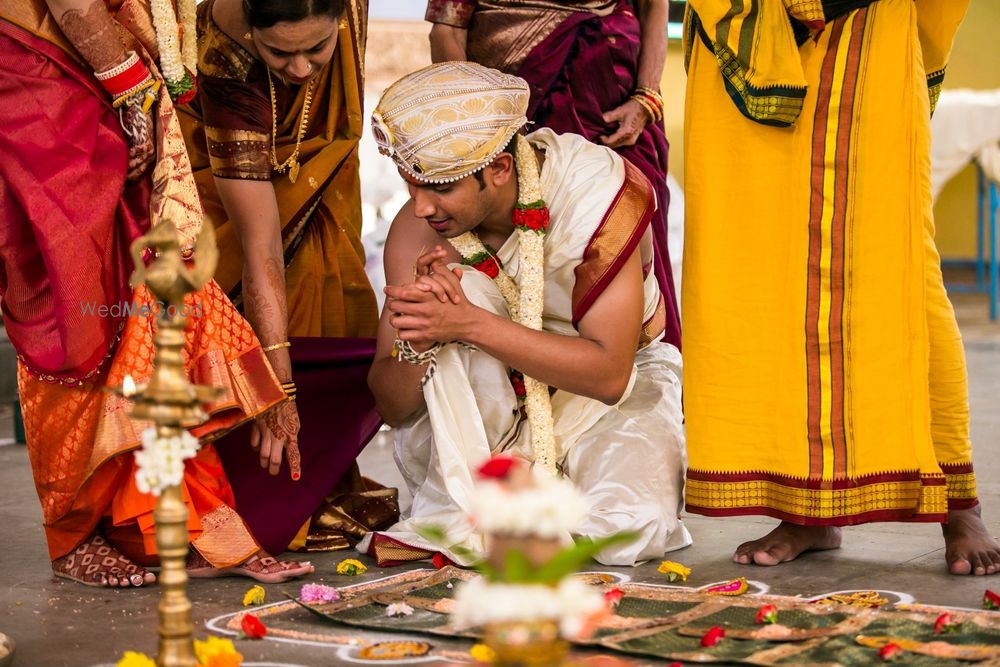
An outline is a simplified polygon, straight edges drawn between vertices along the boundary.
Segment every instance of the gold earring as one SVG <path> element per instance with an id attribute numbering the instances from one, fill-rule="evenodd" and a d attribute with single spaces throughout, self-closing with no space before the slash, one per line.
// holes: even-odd
<path id="1" fill-rule="evenodd" d="M 244 39 L 248 41 L 253 41 L 253 39 L 252 35 L 250 31 L 247 31 L 243 36 Z"/>

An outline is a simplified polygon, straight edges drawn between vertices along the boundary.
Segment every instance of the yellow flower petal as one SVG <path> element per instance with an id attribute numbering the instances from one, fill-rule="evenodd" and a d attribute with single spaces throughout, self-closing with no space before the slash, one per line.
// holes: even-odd
<path id="1" fill-rule="evenodd" d="M 367 567 L 362 563 L 354 559 L 345 559 L 338 564 L 336 570 L 338 574 L 351 576 L 363 574 L 367 571 Z"/>
<path id="2" fill-rule="evenodd" d="M 490 664 L 496 661 L 496 655 L 495 651 L 485 644 L 475 644 L 469 651 L 471 657 L 478 662 Z"/>
<path id="3" fill-rule="evenodd" d="M 666 575 L 670 581 L 674 581 L 678 580 L 685 581 L 691 573 L 691 569 L 679 563 L 668 561 L 662 561 L 657 570 L 658 572 Z"/>
<path id="4" fill-rule="evenodd" d="M 265 599 L 265 589 L 259 585 L 255 585 L 246 592 L 242 602 L 244 607 L 259 605 L 263 604 Z"/>
<path id="5" fill-rule="evenodd" d="M 155 662 L 147 656 L 141 653 L 129 651 L 126 651 L 121 659 L 117 662 L 115 667 L 156 667 Z"/>
<path id="6" fill-rule="evenodd" d="M 241 664 L 243 656 L 237 652 L 231 640 L 211 636 L 204 640 L 195 640 L 194 645 L 196 657 L 201 667 L 236 667 Z"/>

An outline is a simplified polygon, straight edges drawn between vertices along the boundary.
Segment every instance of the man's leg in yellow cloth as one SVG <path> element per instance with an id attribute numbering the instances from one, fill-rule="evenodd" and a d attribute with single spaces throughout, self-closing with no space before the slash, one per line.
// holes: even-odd
<path id="1" fill-rule="evenodd" d="M 936 459 L 946 476 L 948 488 L 948 522 L 942 526 L 946 546 L 945 557 L 950 573 L 960 575 L 982 575 L 1000 573 L 1000 546 L 982 521 L 972 463 L 972 447 L 969 435 L 969 405 L 967 369 L 962 340 L 953 307 L 945 290 L 940 264 L 940 257 L 935 243 L 932 219 L 928 216 L 925 235 L 927 294 L 927 323 L 930 348 L 929 367 L 929 389 L 931 412 L 931 431 Z"/>

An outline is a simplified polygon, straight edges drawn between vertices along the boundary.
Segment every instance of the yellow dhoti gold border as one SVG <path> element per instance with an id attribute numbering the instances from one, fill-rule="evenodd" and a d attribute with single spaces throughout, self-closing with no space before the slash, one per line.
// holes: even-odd
<path id="1" fill-rule="evenodd" d="M 939 522 L 945 520 L 950 494 L 945 475 L 910 473 L 874 475 L 867 478 L 830 481 L 800 479 L 760 473 L 731 474 L 723 475 L 690 471 L 686 487 L 686 500 L 688 512 L 710 516 L 765 515 L 798 524 L 842 526 L 878 521 L 920 521 Z"/>

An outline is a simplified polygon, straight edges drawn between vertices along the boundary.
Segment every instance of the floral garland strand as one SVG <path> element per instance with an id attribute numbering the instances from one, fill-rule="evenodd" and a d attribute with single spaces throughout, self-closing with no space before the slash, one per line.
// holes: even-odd
<path id="1" fill-rule="evenodd" d="M 508 308 L 509 314 L 512 320 L 519 322 L 519 311 L 520 293 L 518 287 L 512 278 L 501 267 L 498 259 L 485 246 L 474 232 L 466 232 L 454 238 L 448 239 L 451 244 L 463 257 L 463 263 L 472 267 L 494 280 Z"/>
<path id="2" fill-rule="evenodd" d="M 181 485 L 184 473 L 184 461 L 194 457 L 200 448 L 199 440 L 184 429 L 178 435 L 167 438 L 159 436 L 155 427 L 150 426 L 141 433 L 141 447 L 134 452 L 136 467 L 135 480 L 139 492 L 160 496 L 163 491 L 172 486 Z"/>
<path id="3" fill-rule="evenodd" d="M 516 143 L 516 162 L 518 178 L 518 201 L 513 214 L 513 223 L 518 235 L 521 259 L 519 286 L 500 266 L 497 258 L 490 253 L 475 233 L 469 232 L 448 240 L 462 256 L 464 262 L 491 277 L 497 285 L 513 321 L 534 330 L 542 330 L 542 313 L 544 302 L 544 240 L 549 221 L 549 211 L 542 198 L 538 165 L 531 144 L 519 134 Z M 549 390 L 547 385 L 529 376 L 524 376 L 525 406 L 530 427 L 534 460 L 540 469 L 554 475 L 556 471 L 554 428 Z"/>
<path id="4" fill-rule="evenodd" d="M 173 0 L 152 0 L 151 9 L 160 55 L 160 67 L 171 99 L 180 104 L 190 101 L 196 93 L 197 51 L 196 0 L 177 0 L 178 9 L 175 14 Z"/>

